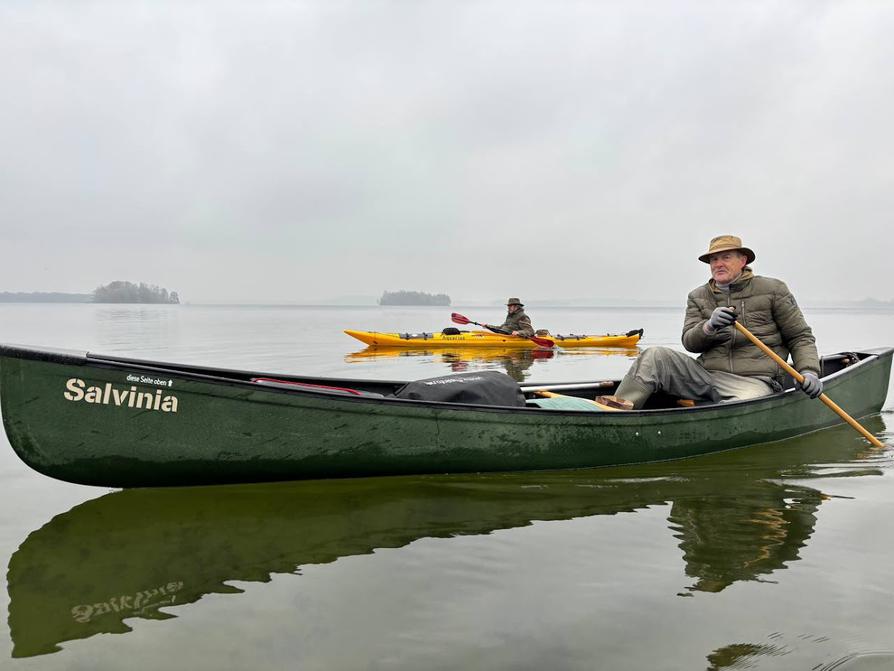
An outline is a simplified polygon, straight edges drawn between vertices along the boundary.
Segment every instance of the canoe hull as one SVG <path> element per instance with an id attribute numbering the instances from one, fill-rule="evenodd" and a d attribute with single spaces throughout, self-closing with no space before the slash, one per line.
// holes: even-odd
<path id="1" fill-rule="evenodd" d="M 408 347 L 420 349 L 435 348 L 502 348 L 535 349 L 539 346 L 529 339 L 508 335 L 504 335 L 483 331 L 469 331 L 454 335 L 440 333 L 408 334 L 345 330 L 345 333 L 368 345 L 378 347 Z M 543 336 L 553 340 L 556 346 L 560 348 L 609 347 L 628 348 L 635 347 L 641 337 L 641 332 L 634 332 L 630 335 L 617 335 Z"/>
<path id="2" fill-rule="evenodd" d="M 381 475 L 578 468 L 675 459 L 782 439 L 841 423 L 831 410 L 799 393 L 789 392 L 751 401 L 693 408 L 615 413 L 587 413 L 476 406 L 366 397 L 341 396 L 267 388 L 248 382 L 248 374 L 228 378 L 211 369 L 178 368 L 171 364 L 133 363 L 73 354 L 36 355 L 32 352 L 0 347 L 0 389 L 4 424 L 11 445 L 26 464 L 50 477 L 83 484 L 114 487 L 188 485 Z M 891 350 L 886 350 L 826 379 L 827 394 L 856 418 L 878 412 L 885 400 L 891 368 Z"/>

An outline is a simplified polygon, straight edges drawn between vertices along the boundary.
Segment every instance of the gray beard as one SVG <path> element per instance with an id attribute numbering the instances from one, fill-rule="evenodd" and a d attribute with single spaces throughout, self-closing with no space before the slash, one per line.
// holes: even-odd
<path id="1" fill-rule="evenodd" d="M 729 282 L 721 284 L 721 283 L 714 281 L 718 289 L 725 290 L 729 291 L 729 286 L 741 277 L 742 271 L 736 277 L 732 278 Z"/>

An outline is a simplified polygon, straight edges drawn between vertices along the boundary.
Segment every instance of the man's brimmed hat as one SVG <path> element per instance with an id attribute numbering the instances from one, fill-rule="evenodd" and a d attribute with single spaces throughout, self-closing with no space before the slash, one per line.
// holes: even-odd
<path id="1" fill-rule="evenodd" d="M 747 263 L 752 263 L 755 259 L 755 253 L 750 249 L 743 246 L 740 237 L 729 235 L 723 235 L 713 238 L 710 242 L 708 251 L 704 254 L 698 257 L 701 262 L 708 263 L 710 255 L 734 250 L 739 251 L 746 255 L 747 259 Z"/>
<path id="2" fill-rule="evenodd" d="M 508 299 L 507 303 L 507 307 L 513 305 L 518 305 L 523 307 L 524 306 L 520 299 L 516 297 L 512 297 Z"/>

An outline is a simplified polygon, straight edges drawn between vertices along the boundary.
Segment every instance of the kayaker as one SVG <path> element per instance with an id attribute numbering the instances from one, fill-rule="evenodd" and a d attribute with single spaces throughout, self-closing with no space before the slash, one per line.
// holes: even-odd
<path id="1" fill-rule="evenodd" d="M 504 322 L 500 326 L 494 327 L 488 324 L 484 325 L 489 328 L 495 328 L 510 332 L 513 336 L 530 337 L 534 335 L 534 330 L 530 319 L 524 312 L 524 306 L 518 297 L 510 297 L 507 302 L 507 315 Z"/>
<path id="2" fill-rule="evenodd" d="M 754 398 L 780 391 L 786 376 L 777 364 L 735 329 L 733 323 L 738 319 L 785 361 L 791 353 L 794 368 L 804 376 L 804 382 L 798 385 L 811 399 L 819 396 L 824 388 L 819 376 L 821 368 L 813 334 L 794 298 L 785 283 L 777 279 L 755 275 L 749 265 L 755 261 L 755 253 L 743 245 L 740 237 L 723 235 L 711 239 L 707 252 L 697 258 L 710 266 L 711 280 L 689 293 L 681 342 L 687 351 L 700 354 L 698 360 L 664 346 L 645 349 L 622 380 L 614 396 L 602 396 L 596 400 L 612 407 L 623 409 L 640 409 L 652 394 L 661 391 L 673 396 L 698 402 L 716 402 Z"/>

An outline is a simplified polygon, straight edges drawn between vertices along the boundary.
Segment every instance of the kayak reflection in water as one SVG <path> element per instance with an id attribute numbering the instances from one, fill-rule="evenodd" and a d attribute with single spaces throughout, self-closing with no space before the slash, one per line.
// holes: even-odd
<path id="1" fill-rule="evenodd" d="M 555 355 L 554 350 L 507 350 L 495 355 L 485 358 L 464 357 L 455 353 L 445 352 L 441 354 L 442 360 L 450 364 L 451 371 L 455 373 L 468 371 L 473 364 L 479 361 L 492 362 L 499 364 L 513 380 L 522 383 L 529 376 L 528 371 L 536 360 L 552 359 Z"/>
<path id="2" fill-rule="evenodd" d="M 529 526 L 534 521 L 562 520 L 635 511 L 670 504 L 668 523 L 678 540 L 686 575 L 695 580 L 690 586 L 680 585 L 681 592 L 718 592 L 738 581 L 759 580 L 795 561 L 815 530 L 817 511 L 828 495 L 803 483 L 814 476 L 813 464 L 860 461 L 864 445 L 828 439 L 828 435 L 704 457 L 694 461 L 576 471 L 482 475 L 382 478 L 213 487 L 123 490 L 80 504 L 29 535 L 10 559 L 8 570 L 9 620 L 14 658 L 58 652 L 60 643 L 106 633 L 128 633 L 135 618 L 160 619 L 177 617 L 163 608 L 196 603 L 203 595 L 240 593 L 229 581 L 268 581 L 272 574 L 293 574 L 299 566 L 332 562 L 341 557 L 368 554 L 379 548 L 400 548 L 420 538 L 488 534 L 496 530 Z M 868 466 L 848 470 L 850 477 L 881 473 Z"/>
<path id="3" fill-rule="evenodd" d="M 535 362 L 553 359 L 559 352 L 552 349 L 488 348 L 464 347 L 460 344 L 454 349 L 415 349 L 387 347 L 371 347 L 346 355 L 344 360 L 349 363 L 357 363 L 371 360 L 404 357 L 430 357 L 433 361 L 445 364 L 451 373 L 458 373 L 499 368 L 502 367 L 511 378 L 518 382 L 524 382 L 530 375 L 529 370 Z M 602 348 L 586 350 L 585 356 L 636 356 L 638 349 Z M 565 355 L 571 355 L 567 352 L 561 353 Z"/>

